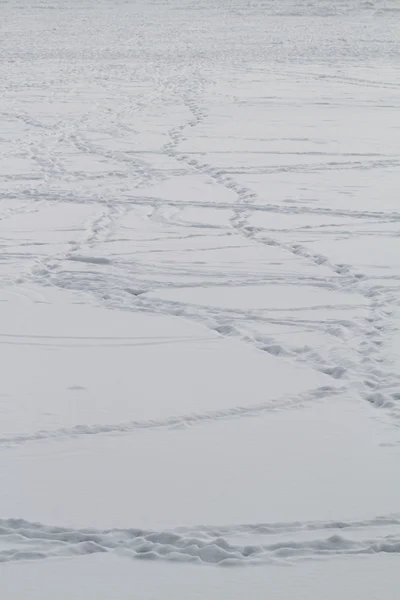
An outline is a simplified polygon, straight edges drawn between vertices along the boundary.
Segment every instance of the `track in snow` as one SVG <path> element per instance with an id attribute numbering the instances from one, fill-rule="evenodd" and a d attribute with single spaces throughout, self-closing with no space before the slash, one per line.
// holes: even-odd
<path id="1" fill-rule="evenodd" d="M 5 562 L 46 559 L 54 557 L 83 556 L 97 553 L 116 552 L 135 559 L 150 560 L 162 560 L 226 566 L 291 563 L 302 560 L 319 559 L 345 556 L 400 552 L 400 519 L 394 515 L 365 521 L 331 522 L 260 523 L 229 527 L 178 528 L 174 530 L 162 531 L 141 530 L 136 528 L 103 530 L 89 529 L 73 529 L 33 523 L 20 519 L 0 519 L 0 544 L 7 547 L 0 550 L 0 563 Z M 235 538 L 242 537 L 252 541 L 239 543 Z"/>
<path id="2" fill-rule="evenodd" d="M 2 28 L 0 167 L 0 353 L 4 372 L 0 387 L 0 471 L 4 496 L 0 501 L 0 516 L 19 500 L 21 482 L 29 476 L 48 485 L 51 505 L 53 462 L 45 463 L 46 452 L 63 462 L 63 448 L 83 444 L 66 461 L 78 482 L 81 467 L 98 484 L 89 448 L 115 443 L 114 454 L 106 457 L 119 485 L 127 476 L 118 471 L 127 437 L 136 451 L 141 443 L 157 467 L 171 451 L 182 471 L 168 471 L 175 486 L 183 485 L 172 510 L 184 504 L 185 488 L 178 476 L 194 461 L 201 482 L 213 474 L 222 491 L 211 510 L 219 510 L 224 500 L 223 488 L 238 472 L 230 469 L 228 451 L 237 451 L 239 476 L 254 468 L 247 498 L 235 505 L 235 493 L 228 495 L 232 511 L 247 510 L 250 525 L 161 529 L 86 529 L 57 527 L 31 522 L 42 508 L 29 503 L 23 519 L 0 519 L 0 563 L 114 551 L 135 558 L 224 565 L 281 564 L 332 557 L 400 552 L 400 521 L 397 515 L 368 519 L 254 523 L 252 489 L 265 481 L 265 519 L 280 503 L 280 485 L 268 490 L 270 474 L 285 481 L 291 512 L 322 494 L 328 516 L 336 510 L 321 492 L 320 475 L 334 488 L 336 480 L 356 495 L 360 480 L 368 514 L 376 514 L 374 501 L 388 514 L 390 501 L 374 481 L 387 482 L 394 497 L 392 455 L 381 450 L 395 444 L 392 429 L 400 426 L 400 213 L 398 198 L 400 163 L 396 127 L 399 111 L 398 5 L 393 0 L 303 1 L 199 2 L 192 0 L 141 2 L 69 2 L 68 7 L 44 1 L 12 0 L 1 2 Z M 358 419 L 378 450 L 368 464 L 372 479 L 351 471 L 353 442 L 363 448 L 359 431 L 347 431 Z M 332 468 L 329 444 L 344 441 L 348 471 Z M 272 414 L 284 416 L 276 440 L 269 428 L 268 463 L 263 449 L 265 421 Z M 321 429 L 320 448 L 306 446 L 315 423 Z M 253 417 L 261 430 L 246 427 L 236 430 L 234 420 Z M 187 457 L 182 457 L 180 432 L 191 426 Z M 113 490 L 106 489 L 104 506 L 111 510 Z M 294 471 L 276 475 L 278 460 Z M 143 484 L 141 505 L 154 498 Z M 200 522 L 201 506 L 192 506 L 193 522 Z M 157 432 L 164 432 L 165 447 L 157 448 Z M 167 502 L 147 518 L 171 509 Z M 303 452 L 311 463 L 295 463 Z M 6 469 L 15 464 L 20 480 Z M 226 444 L 215 430 L 220 422 Z M 139 432 L 149 436 L 135 445 Z M 332 426 L 333 410 L 342 411 Z M 229 426 L 240 438 L 231 441 Z M 334 483 L 325 475 L 328 462 Z M 380 428 L 370 426 L 371 414 Z"/>

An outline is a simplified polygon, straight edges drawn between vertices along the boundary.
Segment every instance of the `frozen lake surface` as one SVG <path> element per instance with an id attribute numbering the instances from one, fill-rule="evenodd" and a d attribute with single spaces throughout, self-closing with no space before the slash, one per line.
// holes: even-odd
<path id="1" fill-rule="evenodd" d="M 190 0 L 3 0 L 0 5 L 1 62 L 0 67 L 0 596 L 12 600 L 120 600 L 137 599 L 276 600 L 397 600 L 400 544 L 400 90 L 399 3 L 395 0 L 222 0 L 218 2 Z"/>

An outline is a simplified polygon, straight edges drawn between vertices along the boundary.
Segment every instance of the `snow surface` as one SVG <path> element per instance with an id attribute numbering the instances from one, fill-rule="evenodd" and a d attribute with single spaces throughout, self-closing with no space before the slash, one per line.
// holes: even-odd
<path id="1" fill-rule="evenodd" d="M 399 135 L 400 93 L 399 8 L 397 0 L 248 0 L 151 0 L 69 0 L 5 0 L 1 2 L 0 125 L 0 596 L 11 600 L 169 598 L 320 600 L 397 598 L 400 543 L 400 172 Z"/>

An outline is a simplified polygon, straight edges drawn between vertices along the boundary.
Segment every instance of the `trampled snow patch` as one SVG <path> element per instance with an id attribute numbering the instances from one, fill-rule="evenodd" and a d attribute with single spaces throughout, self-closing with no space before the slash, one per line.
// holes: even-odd
<path id="1" fill-rule="evenodd" d="M 315 557 L 322 558 L 331 558 L 345 555 L 394 554 L 400 553 L 400 518 L 396 515 L 357 522 L 304 522 L 267 524 L 259 523 L 234 527 L 207 527 L 161 531 L 142 530 L 133 528 L 104 530 L 89 529 L 77 530 L 28 522 L 21 519 L 0 519 L 1 540 L 7 548 L 0 550 L 0 563 L 113 552 L 126 557 L 143 560 L 163 560 L 175 562 L 230 566 L 266 564 L 271 565 Z M 242 545 L 231 539 L 240 534 L 252 538 L 253 543 Z M 295 540 L 298 532 L 313 532 L 309 539 Z M 398 531 L 387 536 L 388 527 Z M 289 533 L 292 538 L 279 539 Z M 375 535 L 369 540 L 368 535 Z"/>

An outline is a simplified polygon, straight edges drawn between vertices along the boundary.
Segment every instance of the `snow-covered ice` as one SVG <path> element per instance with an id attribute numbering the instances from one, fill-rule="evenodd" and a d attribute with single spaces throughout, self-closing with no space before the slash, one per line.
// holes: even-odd
<path id="1" fill-rule="evenodd" d="M 0 5 L 0 365 L 0 596 L 11 600 L 167 598 L 333 600 L 339 598 L 396 600 L 400 543 L 400 160 L 399 145 L 400 83 L 399 8 L 397 0 L 251 0 L 54 1 L 4 0 Z"/>

